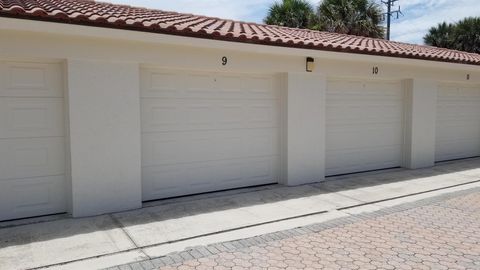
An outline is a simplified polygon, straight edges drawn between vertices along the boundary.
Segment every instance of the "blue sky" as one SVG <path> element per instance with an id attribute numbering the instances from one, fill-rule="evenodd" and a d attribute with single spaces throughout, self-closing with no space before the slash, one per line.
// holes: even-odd
<path id="1" fill-rule="evenodd" d="M 422 38 L 429 28 L 443 21 L 453 22 L 469 16 L 480 16 L 480 0 L 399 0 L 396 4 L 401 6 L 404 16 L 397 20 L 392 20 L 392 40 L 413 43 L 423 43 Z M 253 22 L 262 22 L 268 10 L 268 7 L 276 0 L 104 0 L 110 2 L 160 9 L 165 10 L 197 14 Z M 316 6 L 319 0 L 307 0 Z M 375 0 L 377 3 L 381 0 Z"/>

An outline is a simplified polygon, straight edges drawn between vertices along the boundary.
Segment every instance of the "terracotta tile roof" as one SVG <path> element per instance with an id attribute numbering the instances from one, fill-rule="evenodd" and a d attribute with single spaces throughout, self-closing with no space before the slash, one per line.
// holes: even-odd
<path id="1" fill-rule="evenodd" d="M 123 29 L 193 37 L 238 42 L 329 51 L 333 51 L 407 58 L 480 65 L 480 55 L 452 50 L 420 45 L 416 45 L 370 38 L 316 31 L 242 22 L 202 16 L 134 7 L 86 0 L 0 0 L 0 16 L 27 19 L 76 24 Z"/>

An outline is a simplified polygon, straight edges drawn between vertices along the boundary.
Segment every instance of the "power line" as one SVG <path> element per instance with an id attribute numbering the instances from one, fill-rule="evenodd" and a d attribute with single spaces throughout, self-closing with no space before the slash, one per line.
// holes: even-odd
<path id="1" fill-rule="evenodd" d="M 401 16 L 400 15 L 404 16 L 399 5 L 397 10 L 392 10 L 392 7 L 394 7 L 395 3 L 399 1 L 400 0 L 381 0 L 382 3 L 387 6 L 387 11 L 388 12 L 382 13 L 384 22 L 386 18 L 387 24 L 387 30 L 386 39 L 389 40 L 390 40 L 390 36 L 391 20 L 392 16 L 396 16 L 396 20 L 397 19 Z"/>

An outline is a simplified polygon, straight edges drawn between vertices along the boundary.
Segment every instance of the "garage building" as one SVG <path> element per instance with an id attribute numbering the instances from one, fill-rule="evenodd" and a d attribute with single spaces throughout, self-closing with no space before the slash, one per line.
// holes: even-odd
<path id="1" fill-rule="evenodd" d="M 480 156 L 480 55 L 425 46 L 361 37 L 249 23 L 84 0 L 7 0 L 0 1 L 0 221 L 66 212 L 78 217 L 139 208 L 147 201 L 214 191 L 277 183 L 293 186 L 325 180 L 329 176 L 400 167 L 414 169 L 434 166 L 436 162 Z"/>

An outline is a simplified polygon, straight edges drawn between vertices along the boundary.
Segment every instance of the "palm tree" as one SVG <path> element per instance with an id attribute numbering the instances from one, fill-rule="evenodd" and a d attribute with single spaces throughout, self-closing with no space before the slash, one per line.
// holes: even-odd
<path id="1" fill-rule="evenodd" d="M 455 41 L 454 48 L 458 50 L 476 53 L 480 53 L 480 17 L 475 18 L 471 17 L 458 22 L 455 27 L 454 34 Z"/>
<path id="2" fill-rule="evenodd" d="M 319 28 L 326 31 L 362 36 L 380 38 L 384 38 L 384 29 L 381 25 L 382 19 L 382 8 L 371 0 L 324 0 L 318 7 Z"/>
<path id="3" fill-rule="evenodd" d="M 265 24 L 277 25 L 296 28 L 311 28 L 315 19 L 313 7 L 305 0 L 283 0 L 280 2 L 275 2 L 270 8 L 267 16 L 264 20 Z"/>
<path id="4" fill-rule="evenodd" d="M 473 17 L 469 17 L 453 24 L 441 23 L 434 27 L 430 28 L 428 33 L 425 35 L 424 40 L 425 44 L 440 47 L 476 53 L 480 53 L 480 17 L 475 18 Z"/>
<path id="5" fill-rule="evenodd" d="M 424 38 L 424 42 L 429 45 L 439 47 L 448 48 L 452 48 L 454 43 L 454 28 L 455 28 L 453 24 L 448 24 L 445 22 L 439 24 L 435 27 L 430 28 L 428 33 Z"/>

